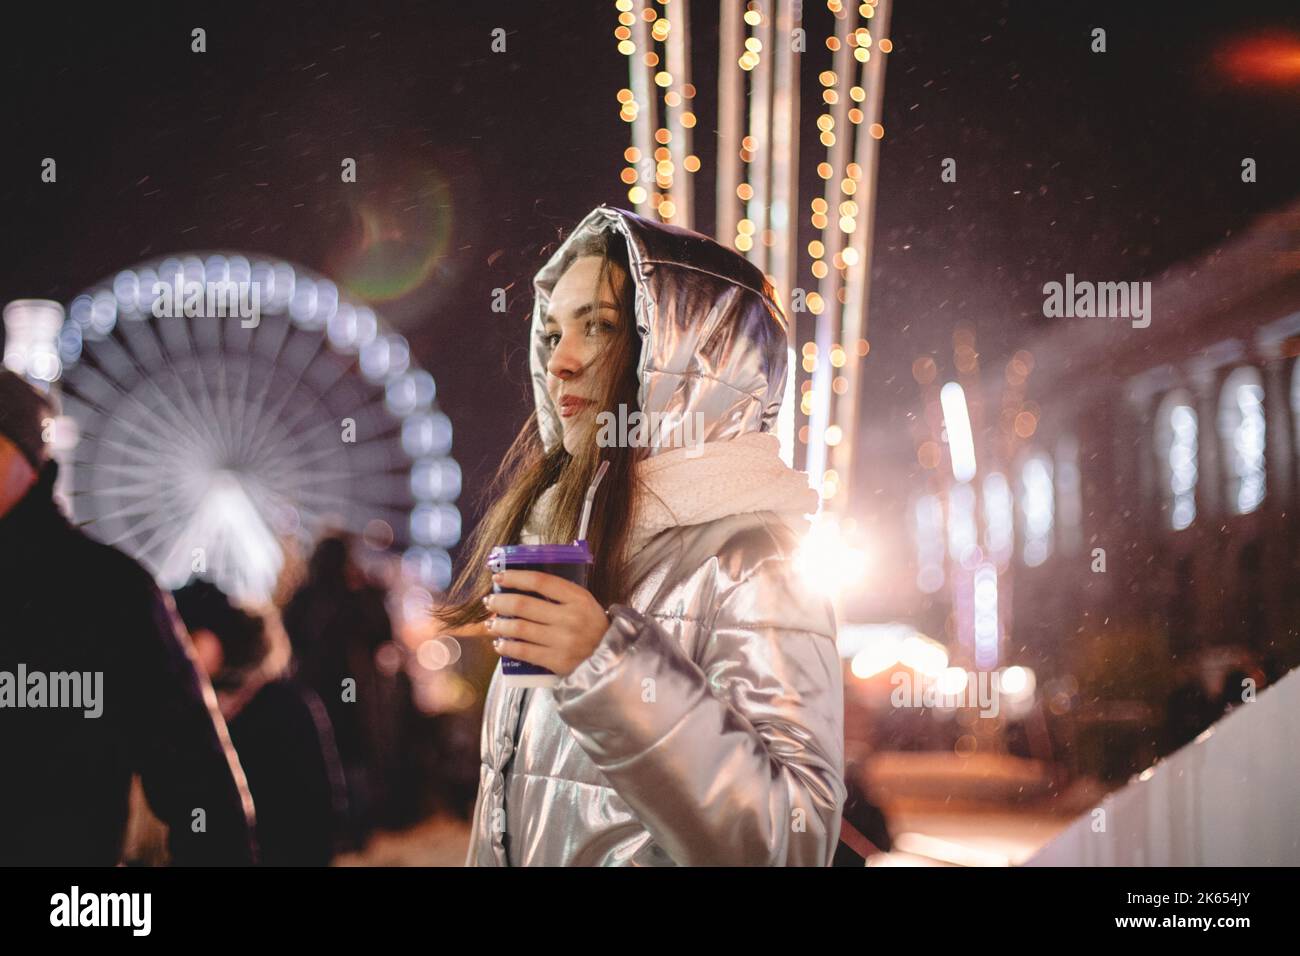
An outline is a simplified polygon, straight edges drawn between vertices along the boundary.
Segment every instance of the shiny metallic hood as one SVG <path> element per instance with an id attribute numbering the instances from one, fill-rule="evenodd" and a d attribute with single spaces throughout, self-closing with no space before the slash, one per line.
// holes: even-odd
<path id="1" fill-rule="evenodd" d="M 541 437 L 548 450 L 562 439 L 560 416 L 546 389 L 546 351 L 543 338 L 543 322 L 567 247 L 586 234 L 613 229 L 625 239 L 635 287 L 635 316 L 642 343 L 638 368 L 640 410 L 662 416 L 652 453 L 706 441 L 727 441 L 745 432 L 774 430 L 787 375 L 787 335 L 784 315 L 765 289 L 764 274 L 743 256 L 698 233 L 643 218 L 631 212 L 603 204 L 587 215 L 534 278 L 535 301 L 531 329 L 530 364 Z"/>

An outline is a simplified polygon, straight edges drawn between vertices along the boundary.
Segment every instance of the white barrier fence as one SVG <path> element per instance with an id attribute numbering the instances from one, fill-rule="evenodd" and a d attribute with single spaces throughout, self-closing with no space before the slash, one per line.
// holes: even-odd
<path id="1" fill-rule="evenodd" d="M 1300 866 L 1300 673 L 1299 669 L 1233 711 L 1191 743 L 1138 776 L 1074 822 L 1024 864 L 1030 866 Z"/>

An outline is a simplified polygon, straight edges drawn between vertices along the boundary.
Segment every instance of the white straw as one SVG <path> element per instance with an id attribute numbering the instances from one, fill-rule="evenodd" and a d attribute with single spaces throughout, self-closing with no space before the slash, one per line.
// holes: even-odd
<path id="1" fill-rule="evenodd" d="M 586 493 L 578 534 L 578 541 L 585 540 L 595 497 L 598 487 L 608 468 L 610 462 L 606 460 L 601 462 L 595 475 Z"/>

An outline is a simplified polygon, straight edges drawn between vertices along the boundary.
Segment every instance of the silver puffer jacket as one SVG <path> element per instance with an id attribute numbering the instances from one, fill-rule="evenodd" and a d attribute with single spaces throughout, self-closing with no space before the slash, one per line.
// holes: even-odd
<path id="1" fill-rule="evenodd" d="M 490 685 L 481 737 L 482 766 L 467 865 L 829 865 L 837 845 L 844 799 L 843 685 L 833 612 L 827 600 L 807 593 L 791 563 L 797 534 L 771 513 L 739 515 L 661 532 L 633 559 L 629 605 L 610 608 L 611 625 L 591 657 L 552 689 L 506 689 L 498 669 Z M 641 409 L 675 414 L 669 422 L 702 411 L 707 442 L 727 440 L 746 431 L 773 429 L 785 381 L 788 346 L 778 307 L 763 294 L 762 273 L 742 257 L 702 236 L 602 205 L 585 218 L 567 242 L 590 230 L 617 229 L 628 245 L 636 291 L 636 318 L 642 338 Z M 563 245 L 536 277 L 531 367 L 543 441 L 550 447 L 561 438 L 561 423 L 547 392 L 541 320 L 564 253 Z"/>

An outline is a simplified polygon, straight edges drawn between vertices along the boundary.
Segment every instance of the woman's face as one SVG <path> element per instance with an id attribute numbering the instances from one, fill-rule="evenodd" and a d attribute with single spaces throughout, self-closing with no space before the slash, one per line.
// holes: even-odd
<path id="1" fill-rule="evenodd" d="M 602 359 L 601 352 L 613 341 L 625 317 L 619 313 L 616 291 L 625 280 L 626 272 L 616 263 L 610 263 L 604 288 L 597 289 L 603 259 L 596 255 L 576 259 L 557 282 L 552 292 L 543 330 L 549 350 L 547 366 L 547 389 L 561 416 L 564 448 L 572 455 L 577 453 L 589 436 L 611 373 L 610 363 Z"/>

